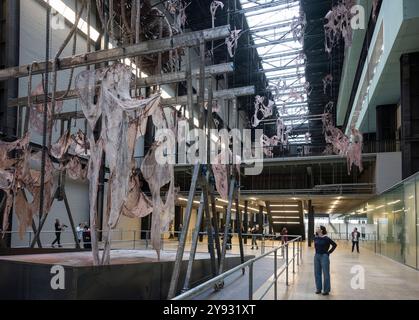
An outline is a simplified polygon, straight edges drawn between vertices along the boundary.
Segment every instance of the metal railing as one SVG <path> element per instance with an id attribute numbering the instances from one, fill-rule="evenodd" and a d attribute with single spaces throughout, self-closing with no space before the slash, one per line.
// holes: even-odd
<path id="1" fill-rule="evenodd" d="M 318 156 L 322 156 L 328 154 L 325 152 L 327 145 L 325 144 L 321 144 L 294 143 L 283 146 L 283 145 L 267 147 L 272 153 L 272 156 L 266 156 L 264 153 L 264 158 L 284 158 Z M 380 141 L 368 140 L 363 142 L 362 154 L 377 153 L 383 153 L 400 151 L 400 141 L 396 140 L 382 140 Z M 257 149 L 265 149 L 264 147 L 260 147 Z"/>
<path id="2" fill-rule="evenodd" d="M 115 229 L 111 231 L 112 249 L 151 249 L 151 245 L 150 241 L 151 235 L 151 230 L 133 230 Z M 247 244 L 243 244 L 245 249 L 251 247 L 252 237 L 256 237 L 258 251 L 251 251 L 256 252 L 265 253 L 266 248 L 274 248 L 276 243 L 281 241 L 276 234 L 246 234 L 242 234 L 243 239 L 247 238 Z M 8 231 L 3 234 L 13 236 L 14 248 L 26 248 L 30 247 L 34 236 L 34 231 L 25 231 L 21 240 L 18 231 Z M 182 231 L 168 231 L 161 234 L 162 242 L 162 250 L 174 250 Z M 61 245 L 65 248 L 76 247 L 72 230 L 61 231 Z M 55 238 L 56 231 L 50 230 L 43 230 L 40 237 L 43 247 L 50 247 L 52 242 Z M 238 233 L 228 233 L 228 236 L 238 240 Z M 188 232 L 187 238 L 192 240 L 192 234 L 193 230 Z M 207 232 L 200 232 L 198 236 L 207 237 Z M 206 243 L 204 238 L 203 241 L 199 241 L 206 249 Z M 90 244 L 90 242 L 79 241 L 81 245 L 86 244 Z M 238 247 L 240 243 L 232 243 L 232 247 Z M 107 231 L 100 230 L 97 232 L 105 235 Z M 170 245 L 175 245 L 172 249 Z M 187 245 L 192 242 L 186 242 Z"/>
<path id="3" fill-rule="evenodd" d="M 209 289 L 213 288 L 216 290 L 223 286 L 224 280 L 229 276 L 237 272 L 242 271 L 248 268 L 248 281 L 249 285 L 248 294 L 248 299 L 252 301 L 254 297 L 253 286 L 253 280 L 254 264 L 258 261 L 268 256 L 274 255 L 274 280 L 267 288 L 263 294 L 261 294 L 260 300 L 264 298 L 271 288 L 274 287 L 274 299 L 278 301 L 278 278 L 285 272 L 285 280 L 287 287 L 289 284 L 289 268 L 292 263 L 292 272 L 295 273 L 295 262 L 299 266 L 302 261 L 302 237 L 298 236 L 288 235 L 288 238 L 295 238 L 255 258 L 249 260 L 203 283 L 173 298 L 172 300 L 186 300 L 195 297 Z M 278 267 L 277 262 L 279 249 L 284 251 L 285 262 L 281 271 L 278 274 Z M 289 246 L 292 245 L 292 257 L 289 256 Z M 295 247 L 297 243 L 298 248 Z"/>
<path id="4" fill-rule="evenodd" d="M 341 232 L 329 232 L 329 237 L 334 240 L 351 240 L 351 233 Z M 358 239 L 361 241 L 376 241 L 376 234 L 374 233 L 364 233 L 366 234 L 361 234 L 361 237 Z"/>

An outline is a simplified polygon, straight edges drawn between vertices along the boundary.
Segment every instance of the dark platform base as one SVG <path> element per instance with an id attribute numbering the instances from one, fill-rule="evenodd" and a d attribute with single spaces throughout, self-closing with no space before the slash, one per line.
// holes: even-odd
<path id="1" fill-rule="evenodd" d="M 51 281 L 56 274 L 51 272 L 52 264 L 35 263 L 30 261 L 0 260 L 0 299 L 62 299 L 66 300 L 79 299 L 126 299 L 157 300 L 166 299 L 173 269 L 174 261 L 146 261 L 138 263 L 118 264 L 97 267 L 89 266 L 72 266 L 64 265 L 65 275 L 65 289 L 52 290 Z M 191 284 L 195 286 L 209 279 L 211 274 L 210 259 L 199 259 L 194 262 L 191 280 Z M 226 271 L 240 264 L 240 256 L 226 257 Z M 183 260 L 180 279 L 184 279 L 188 261 Z M 179 293 L 184 281 L 179 281 Z M 248 256 L 245 260 L 252 258 Z"/>

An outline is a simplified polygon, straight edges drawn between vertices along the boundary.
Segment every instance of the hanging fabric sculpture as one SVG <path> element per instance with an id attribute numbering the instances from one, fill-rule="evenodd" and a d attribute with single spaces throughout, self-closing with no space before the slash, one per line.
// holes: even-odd
<path id="1" fill-rule="evenodd" d="M 74 153 L 79 156 L 85 156 L 85 157 L 90 155 L 90 148 L 88 139 L 86 135 L 80 130 L 76 134 L 71 136 L 72 141 L 71 142 L 70 146 L 72 149 L 73 153 Z"/>
<path id="2" fill-rule="evenodd" d="M 291 28 L 294 40 L 301 43 L 302 45 L 304 42 L 304 35 L 307 23 L 305 15 L 302 11 L 299 16 L 300 17 L 294 17 L 294 18 L 291 24 Z"/>
<path id="3" fill-rule="evenodd" d="M 348 175 L 350 174 L 351 170 L 353 164 L 358 167 L 360 172 L 364 171 L 363 170 L 362 159 L 362 151 L 363 137 L 362 133 L 353 127 L 352 127 L 351 131 L 352 135 L 350 144 L 348 148 L 347 155 L 347 159 Z"/>
<path id="4" fill-rule="evenodd" d="M 24 165 L 26 162 L 29 143 L 29 135 L 25 135 L 22 139 L 19 139 L 14 142 L 6 142 L 0 141 L 0 188 L 4 193 L 3 197 L 4 199 L 3 213 L 2 230 L 6 231 L 9 226 L 10 211 L 13 205 L 15 198 L 20 188 L 24 187 L 24 179 L 27 172 Z M 26 225 L 20 223 L 19 230 L 26 230 Z M 20 222 L 27 219 L 19 219 Z M 15 206 L 15 213 L 17 209 Z M 2 235 L 4 238 L 4 231 Z"/>
<path id="5" fill-rule="evenodd" d="M 68 150 L 72 141 L 71 140 L 71 136 L 69 131 L 65 133 L 64 133 L 62 137 L 56 143 L 51 146 L 50 153 L 52 156 L 58 160 L 60 160 Z"/>
<path id="6" fill-rule="evenodd" d="M 229 154 L 229 150 L 220 152 L 216 157 L 215 155 L 214 161 L 212 165 L 212 169 L 214 176 L 216 187 L 216 189 L 220 195 L 222 199 L 227 200 L 229 196 L 228 191 L 229 191 L 228 180 L 228 174 Z"/>
<path id="7" fill-rule="evenodd" d="M 182 33 L 185 27 L 187 19 L 186 13 L 186 9 L 189 5 L 190 4 L 186 4 L 184 0 L 167 0 L 165 3 L 166 8 L 173 17 L 174 22 L 173 29 L 178 33 Z"/>
<path id="8" fill-rule="evenodd" d="M 88 168 L 90 211 L 91 226 L 94 231 L 97 227 L 97 197 L 99 173 L 102 162 L 103 151 L 106 150 L 107 159 L 110 171 L 107 215 L 105 247 L 101 260 L 99 254 L 96 233 L 92 231 L 92 247 L 94 264 L 104 264 L 109 263 L 110 249 L 110 230 L 116 227 L 120 216 L 123 211 L 125 202 L 130 192 L 131 174 L 133 163 L 132 159 L 136 140 L 144 133 L 148 116 L 156 114 L 156 110 L 161 110 L 160 103 L 160 95 L 155 95 L 150 98 L 141 100 L 132 99 L 130 95 L 130 84 L 133 70 L 123 64 L 115 64 L 105 69 L 92 71 L 84 71 L 76 77 L 76 89 L 80 98 L 83 111 L 90 125 L 88 136 L 90 151 L 90 156 Z M 102 114 L 102 130 L 98 141 L 92 134 L 98 120 Z M 155 243 L 155 250 L 160 250 L 159 244 Z"/>
<path id="9" fill-rule="evenodd" d="M 264 97 L 260 97 L 259 95 L 255 97 L 255 112 L 253 117 L 252 118 L 251 122 L 253 127 L 257 127 L 262 120 L 272 116 L 274 103 L 273 101 L 269 100 L 268 105 L 264 105 Z M 261 116 L 263 117 L 259 118 L 259 114 L 263 115 Z"/>
<path id="10" fill-rule="evenodd" d="M 228 52 L 231 58 L 233 58 L 235 54 L 235 52 L 238 46 L 238 40 L 240 37 L 240 35 L 241 29 L 237 30 L 235 27 L 235 30 L 231 31 L 230 36 L 225 39 L 225 42 L 227 46 Z"/>
<path id="11" fill-rule="evenodd" d="M 11 208 L 13 204 L 13 195 L 14 177 L 13 173 L 10 172 L 2 169 L 0 169 L 0 188 L 4 193 L 3 197 L 5 198 L 5 202 L 3 212 L 2 230 L 2 235 L 3 239 L 5 235 L 4 231 L 8 230 L 9 224 L 9 216 Z"/>
<path id="12" fill-rule="evenodd" d="M 278 136 L 274 135 L 273 137 L 269 138 L 268 136 L 264 135 L 262 135 L 261 138 L 261 142 L 263 147 L 263 151 L 265 155 L 269 157 L 273 157 L 273 148 L 274 146 L 278 146 L 279 142 L 279 140 Z"/>
<path id="13" fill-rule="evenodd" d="M 41 104 L 31 105 L 30 120 L 31 128 L 41 135 L 43 133 L 44 113 L 44 103 L 39 103 Z M 35 89 L 30 96 L 36 96 L 44 94 L 43 83 L 41 82 Z M 52 103 L 48 101 L 47 106 L 47 123 L 51 122 L 52 116 Z M 55 112 L 58 113 L 61 111 L 63 105 L 63 101 L 56 101 L 55 106 Z"/>
<path id="14" fill-rule="evenodd" d="M 351 20 L 353 16 L 351 9 L 354 4 L 354 0 L 340 0 L 340 2 L 336 5 L 329 11 L 325 17 L 328 22 L 324 25 L 325 37 L 325 49 L 327 53 L 331 54 L 332 50 L 339 42 L 343 37 L 346 47 L 351 46 L 352 42 L 352 33 Z"/>
<path id="15" fill-rule="evenodd" d="M 310 82 L 306 81 L 304 84 L 304 88 L 306 92 L 307 96 L 310 96 L 313 90 L 312 86 L 311 86 Z"/>
<path id="16" fill-rule="evenodd" d="M 333 78 L 334 77 L 330 74 L 329 74 L 325 76 L 322 81 L 323 83 L 323 87 L 324 93 L 326 96 L 328 87 L 330 88 L 330 92 L 332 90 Z"/>
<path id="17" fill-rule="evenodd" d="M 210 6 L 210 11 L 212 19 L 212 28 L 215 28 L 215 17 L 217 9 L 219 8 L 223 9 L 224 7 L 224 3 L 220 1 L 212 1 L 212 2 Z"/>
<path id="18" fill-rule="evenodd" d="M 141 186 L 140 181 L 138 176 L 133 173 L 131 174 L 128 195 L 124 203 L 123 208 L 122 214 L 130 218 L 141 218 L 146 216 L 152 213 L 153 209 L 153 205 L 151 200 L 141 191 Z"/>
<path id="19" fill-rule="evenodd" d="M 83 168 L 82 164 L 79 157 L 75 156 L 71 157 L 70 161 L 67 163 L 65 167 L 67 175 L 73 180 L 85 180 L 87 177 L 87 167 Z"/>
<path id="20" fill-rule="evenodd" d="M 325 112 L 322 118 L 323 124 L 323 129 L 326 143 L 332 147 L 327 147 L 324 153 L 326 154 L 333 153 L 347 158 L 347 162 L 348 176 L 351 172 L 352 166 L 354 163 L 359 169 L 361 173 L 363 171 L 362 160 L 362 148 L 363 138 L 362 134 L 357 129 L 353 128 L 351 130 L 352 134 L 352 138 L 345 135 L 341 130 L 337 128 L 333 125 L 332 116 L 331 112 L 332 104 L 330 103 L 325 107 Z"/>
<path id="21" fill-rule="evenodd" d="M 174 201 L 175 197 L 174 180 L 174 167 L 168 164 L 162 165 L 156 161 L 156 151 L 159 146 L 159 143 L 155 143 L 150 149 L 143 161 L 141 165 L 141 171 L 145 180 L 147 181 L 152 195 L 152 202 L 153 206 L 152 213 L 151 240 L 153 246 L 160 259 L 161 241 L 161 233 L 169 230 L 170 221 L 172 221 L 174 217 Z M 170 184 L 167 192 L 165 201 L 163 201 L 160 195 L 161 193 L 161 188 L 168 184 Z"/>
<path id="22" fill-rule="evenodd" d="M 276 134 L 279 143 L 284 146 L 289 144 L 288 143 L 289 134 L 291 131 L 291 129 L 286 126 L 283 120 L 279 117 L 278 117 L 276 122 L 277 132 L 277 136 Z"/>

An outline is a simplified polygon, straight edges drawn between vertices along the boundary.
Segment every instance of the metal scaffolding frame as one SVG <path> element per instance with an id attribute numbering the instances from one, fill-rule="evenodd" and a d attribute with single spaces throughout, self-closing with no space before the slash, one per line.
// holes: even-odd
<path id="1" fill-rule="evenodd" d="M 54 59 L 50 60 L 47 54 L 46 61 L 38 61 L 31 64 L 8 68 L 0 70 L 0 81 L 16 78 L 31 77 L 40 73 L 46 78 L 51 72 L 56 80 L 59 71 L 119 60 L 125 58 L 132 58 L 153 53 L 160 53 L 178 48 L 186 48 L 187 56 L 186 71 L 169 74 L 160 74 L 137 80 L 133 88 L 174 83 L 187 80 L 187 96 L 163 99 L 163 105 L 181 104 L 186 106 L 191 112 L 195 103 L 199 105 L 201 118 L 205 121 L 200 121 L 201 128 L 210 128 L 214 127 L 212 116 L 212 100 L 232 100 L 236 124 L 238 126 L 238 117 L 237 96 L 250 95 L 255 93 L 254 86 L 213 91 L 212 84 L 212 76 L 218 74 L 232 72 L 233 68 L 232 64 L 226 64 L 206 66 L 206 42 L 223 39 L 230 35 L 230 26 L 223 26 L 215 28 L 179 34 L 172 37 L 146 41 L 129 46 L 106 49 L 60 58 L 58 53 Z M 217 216 L 215 209 L 214 186 L 210 181 L 214 181 L 213 174 L 210 166 L 195 164 L 193 171 L 193 178 L 178 251 L 176 257 L 169 293 L 169 299 L 177 293 L 177 289 L 186 241 L 187 230 L 190 223 L 193 200 L 197 186 L 201 188 L 201 199 L 197 221 L 202 219 L 205 212 L 205 223 L 207 227 L 212 275 L 216 276 L 224 270 L 228 235 L 231 222 L 231 213 L 234 202 L 239 219 L 240 215 L 238 208 L 240 177 L 231 167 L 229 171 L 229 201 L 222 245 L 220 243 Z M 32 97 L 15 98 L 9 101 L 8 107 L 25 107 L 29 111 L 31 104 L 43 104 L 46 115 L 47 104 L 51 101 L 46 90 L 45 94 Z M 59 184 L 52 199 L 64 200 L 72 227 L 76 243 L 78 249 L 79 243 L 75 232 L 75 228 L 65 190 L 65 172 L 61 171 L 59 178 Z M 53 114 L 53 119 L 61 121 L 61 131 L 64 131 L 65 121 L 69 127 L 72 119 L 85 118 L 81 111 Z M 183 286 L 184 290 L 189 288 L 191 272 L 196 250 L 198 227 L 194 235 L 186 276 Z M 68 91 L 66 95 L 57 91 L 54 84 L 52 102 L 77 98 L 76 92 L 72 90 Z M 191 48 L 199 46 L 201 59 L 199 69 L 191 70 Z M 32 248 L 37 243 L 41 246 L 39 236 L 49 213 L 40 217 L 40 222 L 38 228 L 33 224 L 36 235 L 32 242 Z M 47 158 L 46 149 L 46 140 L 48 134 L 50 145 L 52 125 L 48 131 L 44 131 L 43 153 Z M 199 93 L 193 96 L 192 77 L 197 77 L 199 81 Z M 241 230 L 239 234 L 241 259 L 244 263 L 244 257 Z M 208 93 L 205 93 L 205 79 L 208 79 L 209 86 Z M 70 40 L 77 28 L 73 27 L 71 33 L 67 38 Z M 50 6 L 47 6 L 47 15 L 50 15 Z M 40 175 L 45 177 L 45 168 Z M 208 101 L 207 113 L 204 107 Z M 218 262 L 214 261 L 216 251 Z M 39 197 L 44 198 L 42 191 Z M 208 207 L 211 200 L 211 211 Z M 223 288 L 221 283 L 217 288 Z M 25 116 L 29 119 L 29 112 Z M 207 148 L 210 142 L 208 137 Z M 214 252 L 214 241 L 216 249 Z"/>

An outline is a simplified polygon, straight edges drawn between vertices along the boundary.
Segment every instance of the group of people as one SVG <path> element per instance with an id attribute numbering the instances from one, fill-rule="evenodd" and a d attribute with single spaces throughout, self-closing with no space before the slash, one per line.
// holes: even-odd
<path id="1" fill-rule="evenodd" d="M 330 256 L 336 248 L 337 244 L 331 239 L 327 235 L 327 231 L 324 226 L 320 226 L 317 230 L 315 235 L 314 242 L 315 247 L 314 266 L 314 271 L 316 290 L 316 294 L 329 295 L 331 290 L 330 279 Z M 355 246 L 359 254 L 359 242 L 361 234 L 356 227 L 351 234 L 352 242 L 352 252 L 354 252 Z"/>
<path id="2" fill-rule="evenodd" d="M 76 228 L 77 240 L 78 238 L 79 243 L 83 242 L 83 246 L 86 250 L 91 248 L 91 232 L 89 227 L 87 223 L 80 223 Z M 54 249 L 56 243 L 60 249 L 62 247 L 61 242 L 61 235 L 65 230 L 68 226 L 64 224 L 61 223 L 59 219 L 55 219 L 54 227 L 55 231 L 55 238 L 51 245 Z"/>

